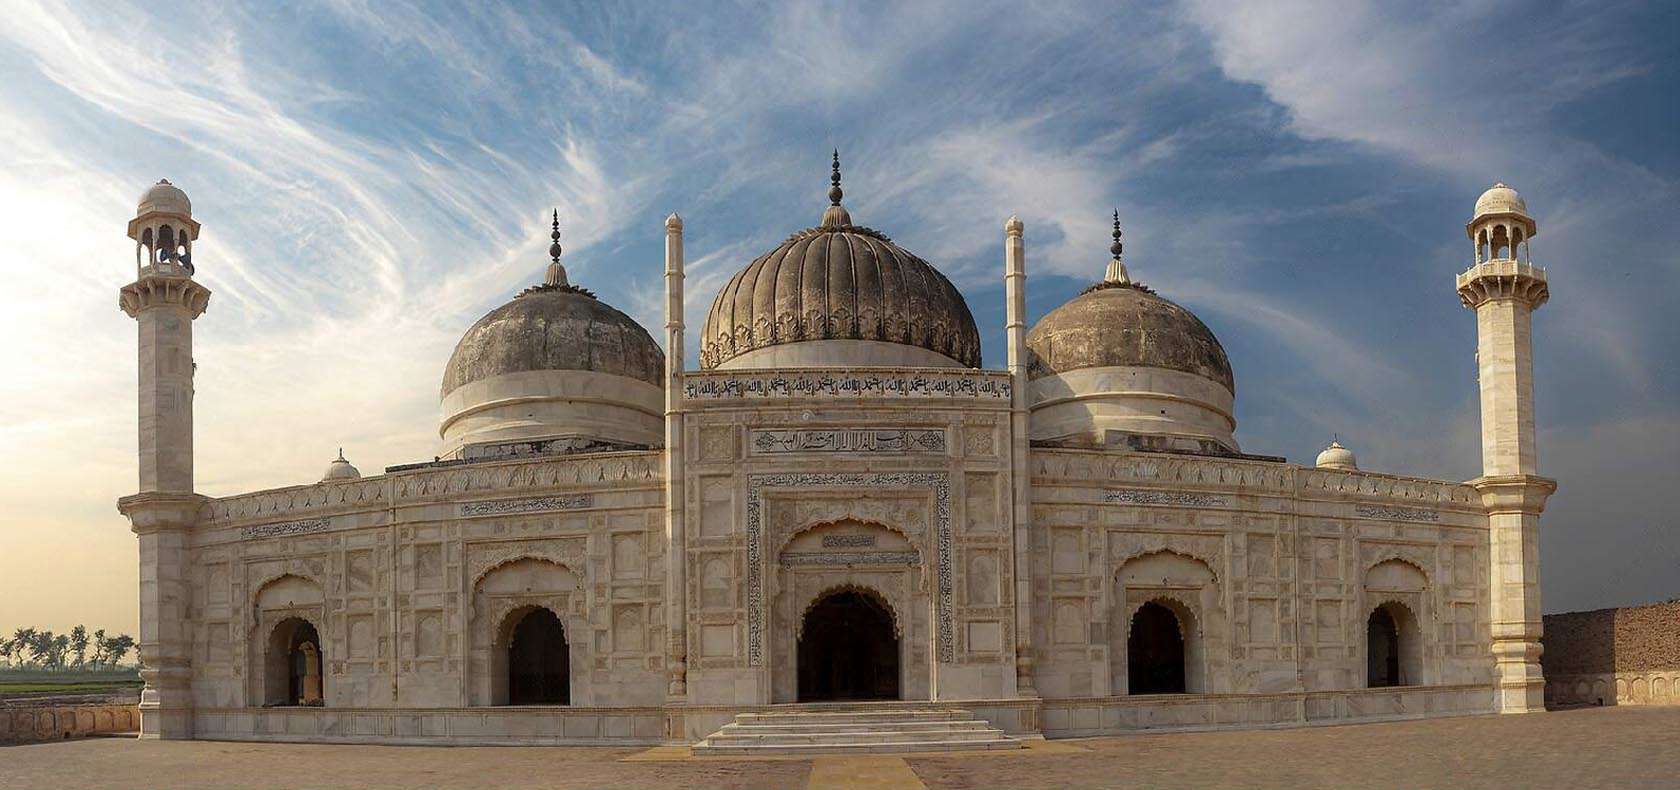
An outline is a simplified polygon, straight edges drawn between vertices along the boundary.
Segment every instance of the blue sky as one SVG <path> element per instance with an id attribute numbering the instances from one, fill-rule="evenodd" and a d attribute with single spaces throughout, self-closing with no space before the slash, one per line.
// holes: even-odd
<path id="1" fill-rule="evenodd" d="M 1463 480 L 1478 473 L 1473 319 L 1452 290 L 1472 251 L 1462 229 L 1476 195 L 1498 179 L 1520 189 L 1541 225 L 1532 253 L 1551 273 L 1553 300 L 1536 315 L 1541 470 L 1561 483 L 1541 529 L 1547 611 L 1636 603 L 1680 595 L 1680 523 L 1669 492 L 1680 480 L 1680 325 L 1670 308 L 1680 290 L 1679 6 L 1659 3 L 1149 3 L 677 4 L 57 3 L 15 0 L 0 35 L 0 208 L 11 249 L 0 307 L 0 439 L 30 470 L 0 482 L 0 623 L 133 625 L 134 542 L 111 503 L 134 487 L 134 327 L 114 304 L 134 258 L 123 228 L 142 189 L 164 176 L 187 190 L 206 229 L 195 258 L 213 304 L 197 324 L 199 489 L 211 495 L 313 481 L 339 445 L 366 473 L 435 453 L 438 378 L 455 340 L 475 319 L 542 275 L 549 207 L 559 207 L 572 279 L 657 328 L 663 217 L 675 210 L 686 218 L 691 341 L 718 285 L 755 256 L 821 216 L 829 149 L 840 148 L 851 214 L 933 262 L 962 287 L 981 327 L 987 366 L 1002 365 L 1002 221 L 1016 213 L 1027 223 L 1030 311 L 1036 319 L 1102 272 L 1109 210 L 1121 212 L 1132 274 L 1194 310 L 1220 335 L 1237 371 L 1238 437 L 1246 450 L 1307 462 L 1336 433 L 1373 470 Z"/>

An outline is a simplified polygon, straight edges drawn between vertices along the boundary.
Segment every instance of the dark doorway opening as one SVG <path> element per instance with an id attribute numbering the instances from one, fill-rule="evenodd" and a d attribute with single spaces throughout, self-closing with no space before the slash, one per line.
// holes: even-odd
<path id="1" fill-rule="evenodd" d="M 1368 621 L 1367 650 L 1369 687 L 1390 687 L 1402 685 L 1400 664 L 1401 650 L 1399 626 L 1385 607 L 1379 607 L 1372 612 Z"/>
<path id="2" fill-rule="evenodd" d="M 287 640 L 287 690 L 284 705 L 320 705 L 322 701 L 321 665 L 318 633 L 312 624 L 302 621 L 296 621 Z"/>
<path id="3" fill-rule="evenodd" d="M 514 627 L 509 641 L 507 666 L 508 676 L 508 705 L 569 705 L 569 651 L 563 625 L 557 616 L 547 609 L 538 607 L 527 612 Z"/>
<path id="4" fill-rule="evenodd" d="M 1186 692 L 1185 640 L 1177 614 L 1165 606 L 1152 602 L 1143 605 L 1133 617 L 1128 642 L 1128 690 L 1130 694 L 1165 694 Z"/>
<path id="5" fill-rule="evenodd" d="M 850 590 L 835 592 L 822 599 L 806 615 L 798 643 L 798 701 L 808 701 L 898 699 L 900 695 L 900 660 L 899 641 L 894 632 L 891 614 L 885 605 L 869 595 Z"/>

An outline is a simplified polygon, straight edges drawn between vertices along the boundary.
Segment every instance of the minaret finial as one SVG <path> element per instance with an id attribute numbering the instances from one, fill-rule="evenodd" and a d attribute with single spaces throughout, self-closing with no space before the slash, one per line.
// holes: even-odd
<path id="1" fill-rule="evenodd" d="M 1129 274 L 1122 260 L 1122 254 L 1123 246 L 1121 240 L 1122 234 L 1117 208 L 1113 214 L 1112 242 L 1110 248 L 1111 258 L 1106 267 L 1104 279 L 1104 283 L 1130 284 Z"/>
<path id="2" fill-rule="evenodd" d="M 562 247 L 559 240 L 561 235 L 558 223 L 558 211 L 556 207 L 553 212 L 552 218 L 551 245 L 549 249 L 551 261 L 547 268 L 544 284 L 550 286 L 568 286 L 568 282 L 565 270 L 560 261 Z"/>
<path id="3" fill-rule="evenodd" d="M 840 165 L 837 148 L 833 152 L 831 180 L 831 187 L 828 194 L 832 206 L 840 206 L 843 195 L 841 187 L 841 180 Z"/>

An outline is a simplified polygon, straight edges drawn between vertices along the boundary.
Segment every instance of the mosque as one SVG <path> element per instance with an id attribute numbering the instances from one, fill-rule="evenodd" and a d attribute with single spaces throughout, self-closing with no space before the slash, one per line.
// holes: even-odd
<path id="1" fill-rule="evenodd" d="M 980 335 L 964 295 L 932 264 L 854 219 L 844 205 L 837 153 L 821 219 L 740 268 L 700 317 L 699 370 L 684 369 L 684 221 L 664 220 L 666 317 L 660 338 L 567 276 L 556 215 L 545 276 L 467 328 L 441 374 L 438 458 L 364 476 L 340 454 L 318 482 L 219 498 L 194 493 L 192 323 L 210 303 L 191 254 L 201 231 L 185 192 L 164 180 L 145 192 L 127 232 L 136 242 L 137 280 L 121 289 L 120 307 L 139 323 L 139 492 L 118 501 L 141 545 L 142 737 L 395 743 L 683 743 L 713 754 L 811 750 L 1013 748 L 1024 739 L 1181 728 L 1242 728 L 1542 709 L 1537 522 L 1555 482 L 1536 475 L 1529 317 L 1549 296 L 1545 271 L 1528 260 L 1537 226 L 1517 192 L 1500 183 L 1477 199 L 1467 230 L 1475 254 L 1453 289 L 1476 317 L 1484 474 L 1470 481 L 1439 481 L 1361 470 L 1351 450 L 1333 442 L 1310 467 L 1246 451 L 1236 440 L 1236 378 L 1221 342 L 1192 312 L 1130 276 L 1117 215 L 1108 260 L 1094 255 L 1092 286 L 1031 323 L 1026 310 L 1027 232 L 1016 217 L 1003 223 L 1007 366 L 982 369 Z"/>

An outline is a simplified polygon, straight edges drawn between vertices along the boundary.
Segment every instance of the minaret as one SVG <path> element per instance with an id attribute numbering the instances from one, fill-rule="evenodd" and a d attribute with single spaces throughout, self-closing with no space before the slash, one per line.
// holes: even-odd
<path id="1" fill-rule="evenodd" d="M 120 499 L 117 507 L 129 518 L 140 543 L 140 654 L 142 662 L 141 738 L 189 738 L 193 735 L 190 656 L 192 640 L 188 616 L 191 594 L 188 582 L 189 534 L 203 499 L 193 493 L 193 389 L 192 322 L 205 311 L 211 292 L 193 280 L 192 245 L 200 233 L 186 194 L 164 179 L 144 193 L 127 233 L 136 243 L 137 280 L 121 289 L 119 307 L 138 322 L 139 413 L 138 442 L 139 493 Z"/>
<path id="2" fill-rule="evenodd" d="M 1011 216 L 1005 224 L 1006 339 L 1008 368 L 1011 378 L 1011 465 L 1012 469 L 1011 520 L 1013 525 L 1016 592 L 1016 694 L 1025 697 L 1036 696 L 1033 674 L 1034 664 L 1033 594 L 1031 571 L 1032 543 L 1030 527 L 1031 513 L 1029 450 L 1029 424 L 1026 334 L 1026 279 L 1024 249 L 1024 225 L 1017 216 Z"/>
<path id="3" fill-rule="evenodd" d="M 683 386 L 684 347 L 684 260 L 682 219 L 674 212 L 665 219 L 666 350 L 665 357 L 665 453 L 667 572 L 668 695 L 672 698 L 686 697 L 686 573 L 687 569 L 684 512 L 684 464 L 681 405 Z"/>
<path id="4" fill-rule="evenodd" d="M 1545 270 L 1533 265 L 1528 256 L 1529 240 L 1538 229 L 1519 193 L 1501 182 L 1480 196 L 1466 231 L 1476 247 L 1472 265 L 1455 279 L 1462 304 L 1476 312 L 1478 335 L 1477 357 L 1480 395 L 1483 473 L 1470 483 L 1480 492 L 1489 521 L 1492 652 L 1496 663 L 1499 711 L 1516 713 L 1543 710 L 1543 677 L 1540 663 L 1542 622 L 1538 568 L 1539 515 L 1557 483 L 1537 475 L 1535 439 L 1531 331 L 1531 313 L 1549 299 Z"/>

